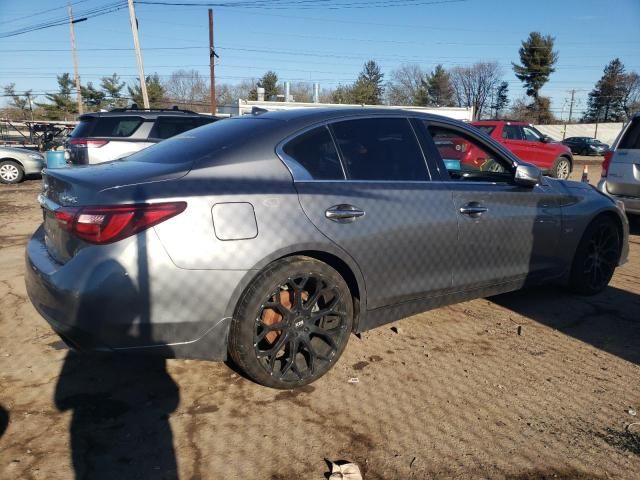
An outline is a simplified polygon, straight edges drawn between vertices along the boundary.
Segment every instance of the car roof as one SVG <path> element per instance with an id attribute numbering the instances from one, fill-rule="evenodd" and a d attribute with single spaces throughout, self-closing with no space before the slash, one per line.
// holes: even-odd
<path id="1" fill-rule="evenodd" d="M 531 124 L 526 122 L 518 120 L 477 120 L 470 123 L 473 125 L 519 125 L 528 126 Z"/>

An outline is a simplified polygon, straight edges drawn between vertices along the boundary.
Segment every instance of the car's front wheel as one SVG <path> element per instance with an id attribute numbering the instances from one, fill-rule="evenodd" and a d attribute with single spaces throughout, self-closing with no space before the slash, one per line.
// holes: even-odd
<path id="1" fill-rule="evenodd" d="M 7 184 L 14 184 L 18 183 L 23 180 L 24 175 L 24 171 L 21 165 L 15 161 L 11 160 L 4 160 L 0 162 L 0 182 Z"/>
<path id="2" fill-rule="evenodd" d="M 614 220 L 608 217 L 600 217 L 595 220 L 587 227 L 574 256 L 569 285 L 572 290 L 583 295 L 594 295 L 605 289 L 612 277 L 619 259 L 621 246 L 619 230 Z"/>
<path id="3" fill-rule="evenodd" d="M 353 301 L 348 286 L 340 274 L 329 265 L 309 257 L 297 256 L 279 260 L 268 267 L 252 281 L 239 302 L 232 322 L 229 340 L 229 352 L 232 359 L 249 378 L 261 384 L 275 388 L 287 389 L 309 384 L 324 375 L 336 362 L 346 347 L 353 326 Z"/>
<path id="4" fill-rule="evenodd" d="M 551 176 L 560 179 L 567 179 L 571 172 L 571 163 L 569 159 L 564 156 L 559 156 L 555 161 L 551 169 Z"/>

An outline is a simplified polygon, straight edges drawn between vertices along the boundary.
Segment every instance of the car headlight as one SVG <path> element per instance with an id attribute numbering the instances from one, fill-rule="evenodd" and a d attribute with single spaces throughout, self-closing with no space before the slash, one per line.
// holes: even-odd
<path id="1" fill-rule="evenodd" d="M 42 155 L 35 153 L 31 154 L 29 154 L 29 157 L 33 159 L 39 160 L 43 160 L 45 158 Z"/>

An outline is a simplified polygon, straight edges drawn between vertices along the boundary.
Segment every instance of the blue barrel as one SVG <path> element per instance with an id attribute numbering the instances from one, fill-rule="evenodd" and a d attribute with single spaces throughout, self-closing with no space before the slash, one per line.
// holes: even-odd
<path id="1" fill-rule="evenodd" d="M 46 151 L 46 164 L 47 168 L 57 168 L 66 167 L 67 165 L 65 158 L 65 151 Z"/>

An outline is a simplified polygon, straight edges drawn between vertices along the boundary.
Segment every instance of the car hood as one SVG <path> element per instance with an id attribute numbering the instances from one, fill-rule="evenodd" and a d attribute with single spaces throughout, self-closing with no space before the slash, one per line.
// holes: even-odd
<path id="1" fill-rule="evenodd" d="M 24 148 L 8 147 L 0 147 L 0 155 L 7 154 L 26 155 L 37 154 L 43 156 L 39 152 L 32 150 Z"/>

